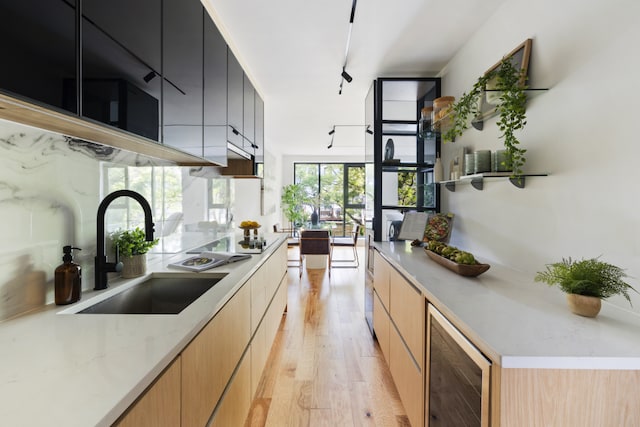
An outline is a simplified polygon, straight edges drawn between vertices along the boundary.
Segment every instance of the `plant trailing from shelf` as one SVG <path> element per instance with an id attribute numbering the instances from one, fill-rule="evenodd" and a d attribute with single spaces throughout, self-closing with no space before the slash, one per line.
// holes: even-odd
<path id="1" fill-rule="evenodd" d="M 605 299 L 614 295 L 621 294 L 631 304 L 629 290 L 637 291 L 623 280 L 627 276 L 623 269 L 602 261 L 597 258 L 575 261 L 570 258 L 564 259 L 560 262 L 548 264 L 545 271 L 536 273 L 535 282 L 544 282 L 551 286 L 556 285 L 567 294 L 573 311 L 582 315 L 589 315 L 576 312 L 571 305 L 570 296 L 578 295 L 597 299 L 597 307 L 599 312 L 600 299 Z"/>
<path id="2" fill-rule="evenodd" d="M 498 93 L 496 110 L 499 115 L 497 124 L 502 134 L 503 141 L 514 177 L 522 175 L 522 167 L 526 161 L 525 155 L 526 150 L 519 146 L 520 142 L 514 132 L 523 128 L 526 124 L 526 70 L 516 68 L 510 57 L 504 57 L 498 66 L 489 71 L 479 78 L 469 93 L 463 94 L 461 98 L 451 106 L 452 117 L 451 126 L 443 135 L 443 142 L 454 141 L 456 136 L 460 136 L 468 128 L 469 118 L 480 118 L 481 98 L 486 92 L 488 85 L 493 86 L 490 90 Z"/>

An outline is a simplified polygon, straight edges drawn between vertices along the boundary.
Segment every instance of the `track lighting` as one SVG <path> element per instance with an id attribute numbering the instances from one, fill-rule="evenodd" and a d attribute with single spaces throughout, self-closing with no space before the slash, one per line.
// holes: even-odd
<path id="1" fill-rule="evenodd" d="M 232 127 L 232 131 L 235 135 L 239 135 L 239 131 Z"/>
<path id="2" fill-rule="evenodd" d="M 147 83 L 148 83 L 153 79 L 155 78 L 157 74 L 153 71 L 151 71 L 143 77 L 143 80 Z"/>
<path id="3" fill-rule="evenodd" d="M 329 135 L 333 135 L 335 132 L 335 128 L 334 128 L 328 132 Z"/>
<path id="4" fill-rule="evenodd" d="M 366 133 L 367 133 L 371 135 L 373 135 L 373 131 L 370 129 L 370 125 L 367 125 L 366 130 L 365 129 Z"/>
<path id="5" fill-rule="evenodd" d="M 341 76 L 349 83 L 353 80 L 352 76 L 351 76 L 343 69 Z"/>

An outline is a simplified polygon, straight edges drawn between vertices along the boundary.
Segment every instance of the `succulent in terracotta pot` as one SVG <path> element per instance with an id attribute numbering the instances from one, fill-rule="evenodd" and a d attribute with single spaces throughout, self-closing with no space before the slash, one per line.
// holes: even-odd
<path id="1" fill-rule="evenodd" d="M 624 296 L 631 305 L 629 290 L 637 291 L 623 280 L 627 276 L 623 269 L 608 263 L 601 261 L 597 258 L 585 259 L 575 261 L 570 258 L 564 259 L 560 262 L 548 264 L 545 271 L 536 273 L 535 282 L 544 282 L 551 286 L 556 285 L 567 294 L 567 299 L 570 309 L 576 314 L 588 317 L 595 317 L 600 310 L 601 300 L 619 294 Z"/>

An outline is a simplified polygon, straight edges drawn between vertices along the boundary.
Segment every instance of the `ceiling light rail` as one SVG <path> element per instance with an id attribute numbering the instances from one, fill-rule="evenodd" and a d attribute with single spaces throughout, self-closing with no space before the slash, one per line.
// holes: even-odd
<path id="1" fill-rule="evenodd" d="M 349 26 L 346 45 L 343 65 L 341 75 L 341 80 L 339 88 L 339 96 L 342 92 L 345 79 L 350 84 L 353 78 L 346 70 L 348 55 L 350 47 L 351 37 L 356 8 L 357 0 L 353 0 L 350 15 L 349 22 Z"/>
<path id="2" fill-rule="evenodd" d="M 328 146 L 327 145 L 327 149 L 331 149 L 333 146 L 334 139 L 337 126 L 338 127 L 364 127 L 366 133 L 372 135 L 373 131 L 370 129 L 371 125 L 357 125 L 353 124 L 355 125 L 333 125 L 330 131 L 328 131 L 328 135 L 331 136 L 331 140 Z"/>

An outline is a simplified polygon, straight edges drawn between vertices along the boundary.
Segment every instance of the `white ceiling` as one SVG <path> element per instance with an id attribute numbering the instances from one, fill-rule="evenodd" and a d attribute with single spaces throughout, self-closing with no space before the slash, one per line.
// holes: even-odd
<path id="1" fill-rule="evenodd" d="M 327 156 L 363 154 L 364 128 L 343 125 L 364 125 L 364 99 L 375 77 L 435 76 L 504 0 L 359 0 L 357 4 L 345 70 L 354 78 L 351 83 L 343 82 L 342 95 L 338 94 L 347 45 L 352 0 L 203 0 L 229 44 L 265 101 L 265 143 L 268 150 L 276 150 L 286 155 L 316 155 Z M 337 126 L 332 149 L 326 149 L 332 139 L 328 133 L 335 124 Z"/>

